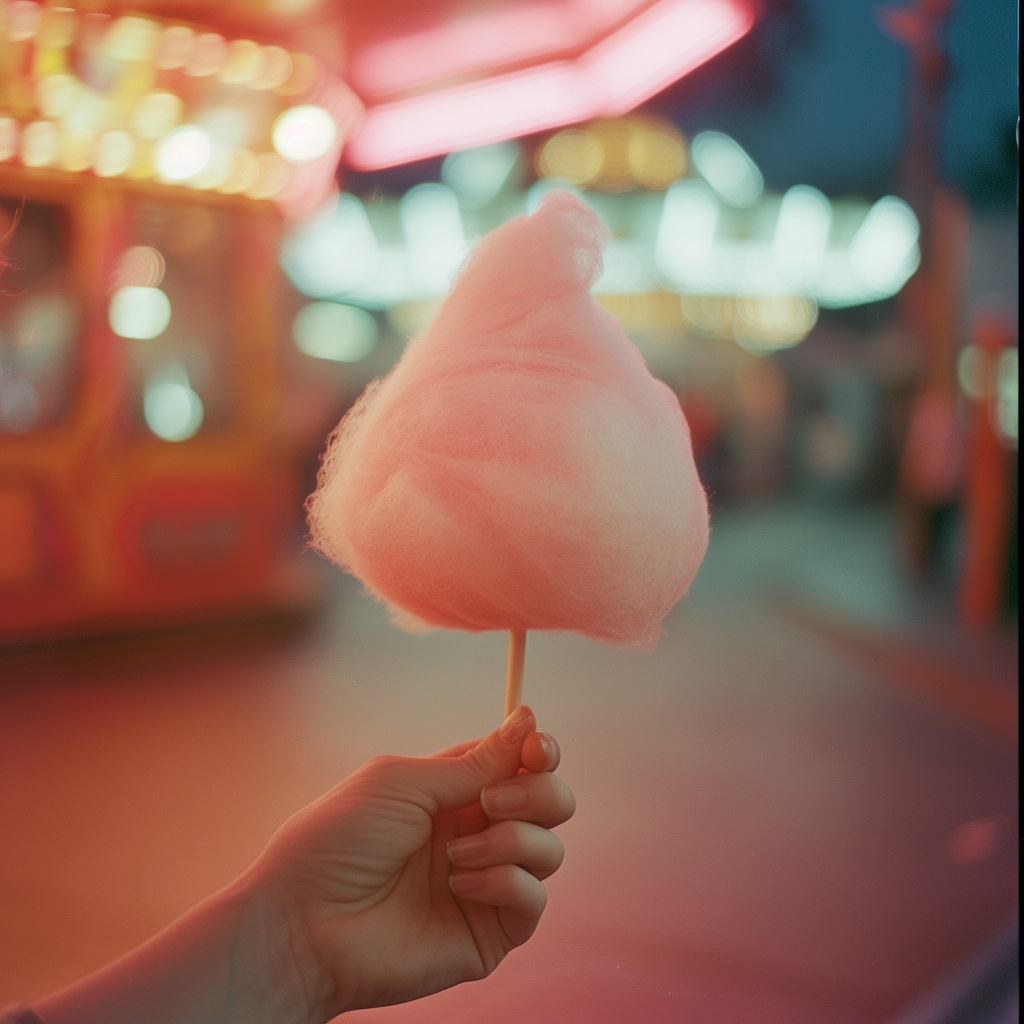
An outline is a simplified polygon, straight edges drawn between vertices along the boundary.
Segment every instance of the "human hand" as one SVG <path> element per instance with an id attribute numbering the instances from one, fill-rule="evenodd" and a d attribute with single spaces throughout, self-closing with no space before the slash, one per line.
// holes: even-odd
<path id="1" fill-rule="evenodd" d="M 490 974 L 511 949 L 525 942 L 535 930 L 547 899 L 542 880 L 559 868 L 564 850 L 551 829 L 572 816 L 576 801 L 565 783 L 553 774 L 559 759 L 557 743 L 535 729 L 534 713 L 521 706 L 494 734 L 426 758 L 379 757 L 372 759 L 325 796 L 294 816 L 281 828 L 253 869 L 252 881 L 270 915 L 288 929 L 291 967 L 310 1005 L 309 1020 L 328 1020 L 345 1010 L 406 1001 Z"/>

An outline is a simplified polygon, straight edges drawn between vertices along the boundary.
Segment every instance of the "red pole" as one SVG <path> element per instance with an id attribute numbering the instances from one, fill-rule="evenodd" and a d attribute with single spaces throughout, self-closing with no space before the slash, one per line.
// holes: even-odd
<path id="1" fill-rule="evenodd" d="M 1000 437 L 997 428 L 998 376 L 1001 353 L 1014 344 L 1015 326 L 989 311 L 977 315 L 972 326 L 972 341 L 977 372 L 968 414 L 964 501 L 964 542 L 959 591 L 959 613 L 963 624 L 978 630 L 989 628 L 998 621 L 1005 595 L 1009 549 L 1012 453 Z"/>

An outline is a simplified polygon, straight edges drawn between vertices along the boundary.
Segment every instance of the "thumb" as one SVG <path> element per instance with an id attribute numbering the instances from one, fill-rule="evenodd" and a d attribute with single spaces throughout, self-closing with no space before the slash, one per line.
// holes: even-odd
<path id="1" fill-rule="evenodd" d="M 533 710 L 521 705 L 506 720 L 501 727 L 482 739 L 471 748 L 454 757 L 437 756 L 423 759 L 418 763 L 417 785 L 423 795 L 436 805 L 436 811 L 451 811 L 472 805 L 479 800 L 483 787 L 516 775 L 522 765 L 521 752 L 524 740 L 537 727 Z"/>

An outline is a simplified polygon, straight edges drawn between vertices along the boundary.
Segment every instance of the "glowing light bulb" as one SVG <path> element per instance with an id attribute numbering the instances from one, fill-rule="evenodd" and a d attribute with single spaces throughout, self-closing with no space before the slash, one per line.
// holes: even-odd
<path id="1" fill-rule="evenodd" d="M 109 324 L 114 333 L 121 337 L 138 340 L 150 340 L 159 336 L 167 328 L 171 318 L 171 304 L 166 294 L 158 288 L 128 285 L 118 289 L 112 296 L 108 312 Z"/>
<path id="2" fill-rule="evenodd" d="M 170 132 L 161 139 L 156 152 L 156 164 L 159 174 L 169 181 L 185 181 L 202 171 L 209 162 L 213 154 L 213 146 L 209 135 L 200 127 L 193 125 L 186 125 Z"/>
<path id="3" fill-rule="evenodd" d="M 322 359 L 343 362 L 356 362 L 368 356 L 376 345 L 379 333 L 376 321 L 370 313 L 358 307 L 325 301 L 311 302 L 297 314 L 293 323 L 293 336 L 296 346 L 307 355 Z"/>
<path id="4" fill-rule="evenodd" d="M 145 391 L 143 409 L 146 423 L 150 430 L 163 440 L 174 442 L 184 441 L 196 434 L 203 422 L 204 411 L 201 399 L 189 385 L 178 380 L 170 380 L 165 378 L 152 381 Z"/>
<path id="5" fill-rule="evenodd" d="M 278 119 L 274 127 L 272 137 L 275 150 L 283 157 L 294 162 L 304 162 L 316 159 L 329 151 L 337 137 L 337 127 L 333 118 L 324 108 L 314 105 L 300 105 L 286 110 Z"/>

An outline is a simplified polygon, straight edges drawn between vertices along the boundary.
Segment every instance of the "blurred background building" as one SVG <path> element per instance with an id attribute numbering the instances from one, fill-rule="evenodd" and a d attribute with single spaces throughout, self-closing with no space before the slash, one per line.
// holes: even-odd
<path id="1" fill-rule="evenodd" d="M 923 3 L 911 8 L 716 0 L 608 4 L 365 5 L 294 0 L 225 5 L 64 3 L 4 2 L 0 35 L 0 202 L 7 264 L 0 301 L 0 630 L 10 640 L 306 603 L 316 590 L 295 560 L 302 536 L 300 509 L 325 434 L 366 383 L 394 363 L 406 339 L 426 322 L 476 237 L 533 206 L 548 187 L 571 187 L 596 209 L 613 232 L 597 294 L 684 403 L 713 505 L 788 492 L 831 500 L 898 499 L 903 514 L 907 570 L 963 591 L 964 614 L 990 622 L 1016 601 L 1011 552 L 1017 412 L 1014 87 L 1010 30 L 986 32 L 977 6 Z M 985 547 L 970 539 L 977 530 L 1001 538 Z"/>

